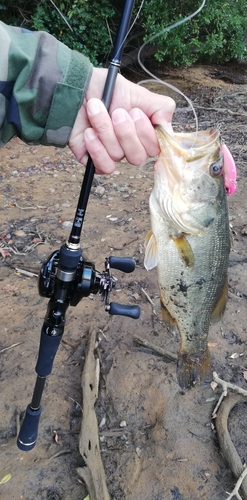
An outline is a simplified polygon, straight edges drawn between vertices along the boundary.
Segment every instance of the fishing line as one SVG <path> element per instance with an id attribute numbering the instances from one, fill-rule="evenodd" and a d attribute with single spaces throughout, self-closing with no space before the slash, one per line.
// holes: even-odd
<path id="1" fill-rule="evenodd" d="M 140 6 L 136 15 L 132 23 L 129 28 L 125 37 L 121 45 L 120 44 L 120 49 L 122 48 L 125 43 L 126 40 L 133 28 L 140 14 L 144 4 L 145 0 L 142 0 Z"/>
<path id="2" fill-rule="evenodd" d="M 171 89 L 185 98 L 191 109 L 194 115 L 196 126 L 196 132 L 198 132 L 198 120 L 195 109 L 191 100 L 182 91 L 171 84 L 162 80 L 155 75 L 147 69 L 141 59 L 141 54 L 146 45 L 150 43 L 154 40 L 159 37 L 163 34 L 166 33 L 190 20 L 198 14 L 202 10 L 206 3 L 206 0 L 203 0 L 199 8 L 193 13 L 163 29 L 156 34 L 152 36 L 143 44 L 139 50 L 138 55 L 138 62 L 140 66 L 152 79 L 144 80 L 137 83 L 140 85 L 146 83 L 155 81 L 162 84 Z"/>

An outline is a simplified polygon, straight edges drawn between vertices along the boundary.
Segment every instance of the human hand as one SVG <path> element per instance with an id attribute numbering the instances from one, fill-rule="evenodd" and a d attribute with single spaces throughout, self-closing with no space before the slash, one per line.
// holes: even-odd
<path id="1" fill-rule="evenodd" d="M 83 104 L 78 113 L 68 144 L 78 161 L 86 165 L 88 154 L 92 157 L 97 174 L 111 174 L 115 168 L 115 162 L 120 161 L 124 156 L 132 165 L 139 165 L 145 161 L 148 156 L 156 156 L 160 150 L 155 131 L 153 125 L 159 125 L 169 132 L 172 131 L 172 118 L 176 103 L 171 98 L 150 92 L 146 89 L 131 82 L 120 75 L 117 76 L 112 99 L 108 112 L 101 100 L 107 73 L 107 69 L 94 68 L 87 92 Z"/>

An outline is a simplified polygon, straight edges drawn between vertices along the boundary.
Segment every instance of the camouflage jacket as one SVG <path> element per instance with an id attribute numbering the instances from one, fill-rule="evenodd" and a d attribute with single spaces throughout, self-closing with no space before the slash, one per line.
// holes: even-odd
<path id="1" fill-rule="evenodd" d="M 35 144 L 52 145 L 59 147 L 65 146 L 68 142 L 70 134 L 85 93 L 92 71 L 92 66 L 88 59 L 78 52 L 73 51 L 50 35 L 44 32 L 32 32 L 22 28 L 10 27 L 0 22 L 0 146 L 4 145 L 14 136 L 18 136 L 27 143 Z"/>

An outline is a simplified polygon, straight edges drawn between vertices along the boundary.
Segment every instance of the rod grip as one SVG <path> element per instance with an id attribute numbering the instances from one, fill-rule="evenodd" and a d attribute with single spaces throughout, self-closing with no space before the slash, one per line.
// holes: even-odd
<path id="1" fill-rule="evenodd" d="M 42 328 L 40 339 L 40 345 L 38 359 L 36 365 L 36 373 L 41 377 L 46 377 L 51 373 L 55 356 L 59 346 L 62 336 L 63 335 L 58 335 L 53 337 L 45 333 Z"/>
<path id="2" fill-rule="evenodd" d="M 42 409 L 40 406 L 37 410 L 33 410 L 28 404 L 25 416 L 18 436 L 17 441 L 17 445 L 20 450 L 25 451 L 29 451 L 33 449 L 36 443 L 38 432 L 39 419 L 41 414 Z"/>

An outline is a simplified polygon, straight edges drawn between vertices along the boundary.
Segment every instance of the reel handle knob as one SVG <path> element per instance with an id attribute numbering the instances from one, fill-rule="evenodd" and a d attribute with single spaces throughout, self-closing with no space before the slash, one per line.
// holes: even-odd
<path id="1" fill-rule="evenodd" d="M 129 257 L 120 257 L 110 256 L 108 260 L 109 264 L 111 268 L 119 270 L 126 273 L 130 273 L 134 271 L 135 269 L 135 262 L 133 258 Z"/>
<path id="2" fill-rule="evenodd" d="M 112 315 L 121 315 L 129 317 L 133 319 L 138 319 L 140 316 L 140 307 L 136 305 L 133 306 L 121 304 L 115 302 L 111 302 L 107 308 L 107 311 Z"/>

